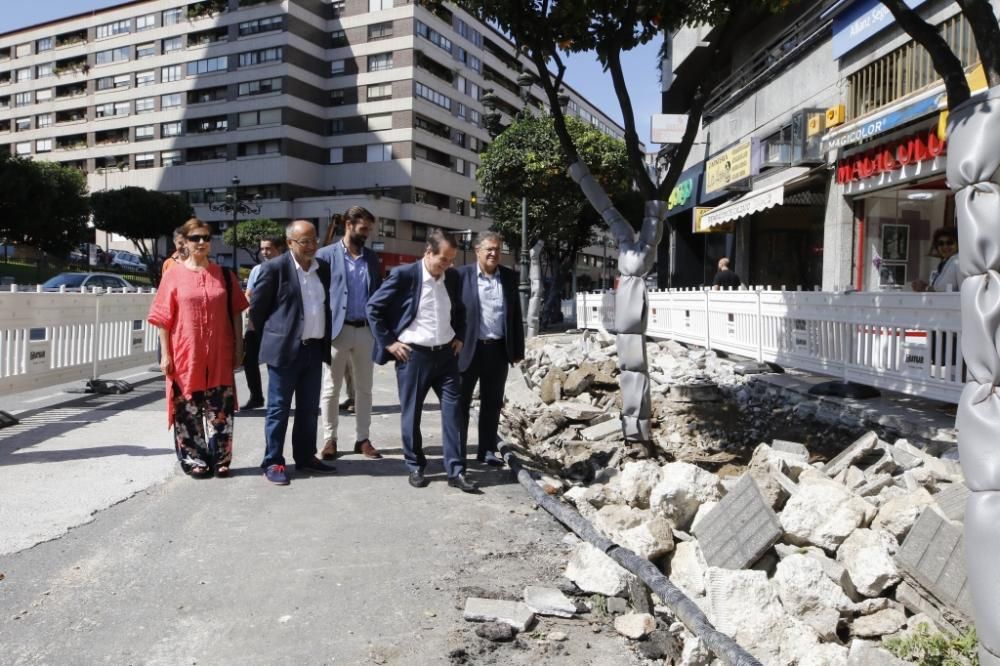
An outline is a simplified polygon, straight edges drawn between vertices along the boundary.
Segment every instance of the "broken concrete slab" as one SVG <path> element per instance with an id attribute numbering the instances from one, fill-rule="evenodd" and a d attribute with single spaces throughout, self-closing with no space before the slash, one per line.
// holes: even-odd
<path id="1" fill-rule="evenodd" d="M 951 520 L 964 523 L 965 509 L 969 494 L 968 488 L 962 483 L 955 483 L 943 489 L 932 497 L 934 501 L 945 517 Z"/>
<path id="2" fill-rule="evenodd" d="M 909 663 L 899 659 L 881 647 L 879 642 L 861 639 L 856 639 L 851 642 L 848 658 L 847 666 L 908 666 Z"/>
<path id="3" fill-rule="evenodd" d="M 506 624 L 519 632 L 527 630 L 534 620 L 534 614 L 530 608 L 522 602 L 477 598 L 467 598 L 463 615 L 465 620 L 479 622 L 498 622 Z"/>
<path id="4" fill-rule="evenodd" d="M 780 516 L 780 523 L 786 534 L 785 541 L 797 545 L 813 544 L 832 552 L 859 526 L 869 523 L 876 513 L 876 507 L 854 495 L 842 485 L 818 472 L 806 470 L 800 476 L 798 488 L 786 504 Z"/>
<path id="5" fill-rule="evenodd" d="M 772 450 L 778 455 L 783 458 L 788 458 L 804 462 L 808 462 L 809 458 L 809 452 L 806 446 L 801 443 L 778 439 L 774 439 L 770 445 Z"/>
<path id="6" fill-rule="evenodd" d="M 845 566 L 857 591 L 867 597 L 875 597 L 900 580 L 900 573 L 893 556 L 899 546 L 894 537 L 885 531 L 862 528 L 856 530 L 843 542 L 837 553 L 837 560 Z"/>
<path id="7" fill-rule="evenodd" d="M 591 426 L 581 431 L 580 434 L 583 438 L 589 441 L 599 441 L 615 435 L 619 435 L 623 432 L 620 420 L 614 419 Z"/>
<path id="8" fill-rule="evenodd" d="M 863 459 L 873 451 L 880 443 L 876 432 L 868 432 L 856 440 L 826 464 L 821 470 L 831 478 L 836 476 L 858 461 Z"/>
<path id="9" fill-rule="evenodd" d="M 587 542 L 581 542 L 575 549 L 564 574 L 566 578 L 572 581 L 583 591 L 602 594 L 609 597 L 617 596 L 627 590 L 630 577 L 635 577 L 604 553 Z"/>
<path id="10" fill-rule="evenodd" d="M 558 589 L 539 586 L 527 586 L 524 591 L 524 602 L 526 606 L 538 615 L 552 616 L 568 618 L 573 617 L 576 613 L 576 604 Z"/>
<path id="11" fill-rule="evenodd" d="M 852 623 L 852 632 L 854 636 L 861 638 L 874 638 L 894 633 L 906 625 L 906 618 L 903 612 L 897 609 L 890 608 L 859 617 Z"/>
<path id="12" fill-rule="evenodd" d="M 620 634 L 628 638 L 635 640 L 643 638 L 655 630 L 656 626 L 655 618 L 651 615 L 643 613 L 630 613 L 615 618 L 614 625 L 616 631 Z"/>
<path id="13" fill-rule="evenodd" d="M 694 534 L 699 541 L 706 561 L 709 565 L 730 569 L 742 569 L 755 563 L 783 534 L 778 518 L 750 475 L 745 473 L 737 484 L 693 530 Z"/>
<path id="14" fill-rule="evenodd" d="M 932 509 L 926 507 L 917 519 L 896 555 L 896 559 L 903 571 L 938 600 L 947 606 L 957 609 L 969 619 L 972 615 L 971 596 L 968 588 L 964 552 L 963 527 L 949 521 Z"/>

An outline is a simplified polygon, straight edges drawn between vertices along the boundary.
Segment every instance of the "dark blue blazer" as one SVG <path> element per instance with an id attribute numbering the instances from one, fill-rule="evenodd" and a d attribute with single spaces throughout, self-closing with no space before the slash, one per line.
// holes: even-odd
<path id="1" fill-rule="evenodd" d="M 289 251 L 281 256 L 262 264 L 250 299 L 250 317 L 256 331 L 260 332 L 259 361 L 278 367 L 286 367 L 294 362 L 300 350 L 304 317 L 301 290 L 297 275 L 293 253 Z M 318 259 L 318 275 L 324 287 L 326 320 L 325 329 L 324 359 L 328 364 L 330 360 L 330 313 L 328 304 L 330 280 L 330 268 L 326 261 Z"/>
<path id="2" fill-rule="evenodd" d="M 336 338 L 341 332 L 346 314 L 348 302 L 348 294 L 345 257 L 346 249 L 341 239 L 317 251 L 317 259 L 326 261 L 330 265 L 329 307 L 331 314 L 331 337 Z M 371 297 L 380 286 L 382 282 L 382 269 L 377 253 L 369 248 L 364 247 L 362 257 L 368 268 L 368 282 L 369 288 L 366 297 Z"/>
<path id="3" fill-rule="evenodd" d="M 394 269 L 376 292 L 369 300 L 367 306 L 367 315 L 375 340 L 373 358 L 376 363 L 382 365 L 393 358 L 386 348 L 398 340 L 398 336 L 411 324 L 416 315 L 420 295 L 422 271 L 420 258 L 417 262 Z M 456 334 L 456 339 L 463 340 L 465 332 L 465 310 L 461 298 L 461 289 L 457 272 L 453 269 L 448 269 L 444 277 L 445 283 L 451 302 L 451 325 Z"/>
<path id="4" fill-rule="evenodd" d="M 479 338 L 480 316 L 481 312 L 478 287 L 478 263 L 473 263 L 457 268 L 461 280 L 462 298 L 466 313 L 466 325 L 462 348 L 459 358 L 459 370 L 463 372 L 468 369 L 474 357 Z M 498 266 L 500 280 L 503 293 L 505 310 L 505 346 L 509 363 L 514 364 L 523 359 L 525 345 L 522 313 L 515 273 L 509 268 Z"/>

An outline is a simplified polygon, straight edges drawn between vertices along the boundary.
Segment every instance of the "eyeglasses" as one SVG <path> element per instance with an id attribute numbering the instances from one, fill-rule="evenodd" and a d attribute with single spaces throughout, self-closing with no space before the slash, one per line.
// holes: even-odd
<path id="1" fill-rule="evenodd" d="M 499 254 L 501 251 L 501 249 L 496 247 L 481 247 L 477 249 L 485 254 Z"/>
<path id="2" fill-rule="evenodd" d="M 187 240 L 193 243 L 197 243 L 201 242 L 210 243 L 212 239 L 211 235 L 194 234 L 186 236 Z"/>
<path id="3" fill-rule="evenodd" d="M 318 244 L 318 240 L 314 238 L 297 239 L 292 238 L 288 239 L 288 240 L 297 244 L 301 246 L 313 246 Z"/>
<path id="4" fill-rule="evenodd" d="M 952 246 L 956 245 L 956 241 L 953 239 L 940 239 L 934 243 L 938 246 Z"/>

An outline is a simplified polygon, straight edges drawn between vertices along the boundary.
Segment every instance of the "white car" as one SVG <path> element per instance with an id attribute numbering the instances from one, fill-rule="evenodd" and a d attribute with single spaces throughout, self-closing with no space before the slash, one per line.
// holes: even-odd
<path id="1" fill-rule="evenodd" d="M 112 257 L 110 264 L 117 267 L 126 272 L 141 273 L 146 273 L 148 269 L 145 263 L 143 263 L 139 256 L 130 252 L 120 251 L 116 251 Z"/>

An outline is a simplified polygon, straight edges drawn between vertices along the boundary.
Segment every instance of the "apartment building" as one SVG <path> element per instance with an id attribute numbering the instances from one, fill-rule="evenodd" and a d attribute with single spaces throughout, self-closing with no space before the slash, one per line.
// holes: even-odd
<path id="1" fill-rule="evenodd" d="M 926 51 L 901 30 L 878 0 L 824 0 L 790 5 L 785 12 L 765 17 L 742 34 L 725 78 L 706 103 L 703 128 L 670 201 L 670 234 L 660 249 L 660 285 L 682 287 L 710 284 L 718 258 L 728 256 L 745 282 L 762 286 L 833 290 L 908 290 L 915 279 L 926 279 L 939 261 L 930 245 L 934 229 L 955 224 L 955 203 L 944 177 L 947 142 L 941 113 L 946 107 L 942 84 Z M 972 29 L 957 4 L 946 0 L 908 1 L 950 44 L 965 67 L 974 92 L 985 87 Z M 711 27 L 673 34 L 670 64 L 673 74 L 686 67 L 704 66 L 704 44 Z M 670 77 L 665 77 L 664 112 L 681 112 L 670 107 Z"/>
<path id="2" fill-rule="evenodd" d="M 323 236 L 332 216 L 355 204 L 367 207 L 381 219 L 374 242 L 387 268 L 411 261 L 421 254 L 428 227 L 441 226 L 469 239 L 491 224 L 478 208 L 475 175 L 480 153 L 489 141 L 479 95 L 492 88 L 507 119 L 523 107 L 516 79 L 527 63 L 504 36 L 455 7 L 432 9 L 406 0 L 137 0 L 0 35 L 0 142 L 16 155 L 66 163 L 86 171 L 91 191 L 132 185 L 182 194 L 204 220 L 224 225 L 230 216 L 208 209 L 231 191 L 236 177 L 240 199 L 259 197 L 261 216 L 277 220 L 312 219 Z M 623 136 L 623 129 L 568 87 L 569 111 L 612 135 Z M 606 262 L 601 247 L 579 263 L 597 279 Z M 533 87 L 529 100 L 540 105 L 541 89 Z M 218 240 L 214 246 L 221 260 L 229 249 Z M 508 239 L 515 250 L 520 239 Z"/>

